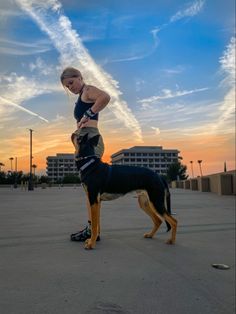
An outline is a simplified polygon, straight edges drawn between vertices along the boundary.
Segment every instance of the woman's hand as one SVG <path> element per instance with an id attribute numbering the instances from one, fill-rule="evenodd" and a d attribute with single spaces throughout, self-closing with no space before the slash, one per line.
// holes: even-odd
<path id="1" fill-rule="evenodd" d="M 88 122 L 90 119 L 89 117 L 85 116 L 83 116 L 79 122 L 77 124 L 78 129 L 81 128 L 86 127 Z"/>

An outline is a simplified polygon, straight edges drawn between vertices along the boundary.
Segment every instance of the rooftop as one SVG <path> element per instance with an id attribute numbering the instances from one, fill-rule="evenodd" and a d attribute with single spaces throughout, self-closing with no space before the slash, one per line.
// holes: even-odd
<path id="1" fill-rule="evenodd" d="M 134 146 L 132 147 L 127 149 L 123 149 L 111 155 L 111 157 L 113 157 L 126 152 L 144 152 L 144 151 L 148 153 L 161 152 L 170 152 L 177 153 L 181 152 L 176 149 L 165 149 L 161 146 Z"/>

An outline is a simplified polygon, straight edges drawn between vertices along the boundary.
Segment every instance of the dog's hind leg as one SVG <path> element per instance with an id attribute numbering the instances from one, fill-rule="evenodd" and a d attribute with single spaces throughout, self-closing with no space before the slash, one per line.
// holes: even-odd
<path id="1" fill-rule="evenodd" d="M 98 206 L 98 222 L 97 227 L 98 237 L 100 234 L 100 213 L 101 205 L 101 201 L 99 201 Z"/>
<path id="2" fill-rule="evenodd" d="M 143 209 L 146 214 L 149 215 L 152 220 L 154 224 L 153 228 L 149 233 L 145 233 L 144 236 L 146 238 L 152 238 L 157 231 L 160 226 L 162 222 L 162 221 L 158 216 L 155 211 L 152 207 L 149 200 L 147 193 L 143 192 L 139 194 L 138 195 L 138 200 L 140 208 Z"/>
<path id="3" fill-rule="evenodd" d="M 169 215 L 165 213 L 164 213 L 163 217 L 165 220 L 166 221 L 170 224 L 171 228 L 171 238 L 167 240 L 166 244 L 174 244 L 176 239 L 177 224 L 177 220 L 170 215 Z"/>
<path id="4" fill-rule="evenodd" d="M 85 249 L 91 249 L 95 248 L 97 237 L 100 230 L 100 206 L 102 205 L 98 201 L 92 205 L 91 206 L 91 238 L 86 240 L 85 245 Z"/>
<path id="5" fill-rule="evenodd" d="M 165 207 L 168 213 L 171 214 L 171 199 L 170 194 L 167 183 L 166 182 L 167 188 L 165 188 Z M 171 225 L 166 221 L 164 222 L 166 222 L 167 230 L 166 229 L 167 233 L 171 228 Z"/>

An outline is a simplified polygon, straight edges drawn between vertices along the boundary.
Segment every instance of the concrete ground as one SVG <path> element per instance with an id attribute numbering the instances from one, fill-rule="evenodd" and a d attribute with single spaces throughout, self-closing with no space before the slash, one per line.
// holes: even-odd
<path id="1" fill-rule="evenodd" d="M 138 207 L 137 198 L 132 194 L 111 202 L 103 202 L 101 217 L 102 229 L 101 240 L 93 251 L 84 250 L 82 243 L 69 241 L 69 234 L 83 228 L 87 219 L 84 194 L 81 187 L 65 187 L 44 189 L 38 188 L 33 191 L 24 191 L 17 189 L 0 188 L 0 314 L 103 314 L 123 313 L 146 314 L 233 314 L 235 307 L 235 259 L 235 217 L 233 196 L 219 196 L 212 193 L 204 193 L 186 190 L 172 190 L 172 206 L 179 223 L 176 246 L 166 245 L 165 241 L 168 237 L 163 224 L 154 239 L 143 239 L 142 234 L 151 229 L 151 221 Z M 212 263 L 222 263 L 230 266 L 230 270 L 221 270 L 211 267 Z"/>

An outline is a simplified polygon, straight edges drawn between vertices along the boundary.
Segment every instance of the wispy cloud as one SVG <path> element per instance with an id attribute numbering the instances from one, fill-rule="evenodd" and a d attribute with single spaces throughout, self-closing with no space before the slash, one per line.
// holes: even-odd
<path id="1" fill-rule="evenodd" d="M 156 135 L 160 135 L 161 132 L 159 128 L 155 127 L 151 127 L 152 130 L 154 130 Z"/>
<path id="2" fill-rule="evenodd" d="M 1 19 L 5 19 L 9 17 L 17 17 L 23 15 L 21 11 L 19 10 L 7 9 L 1 8 L 0 13 L 0 15 Z"/>
<path id="3" fill-rule="evenodd" d="M 0 77 L 0 89 L 1 95 L 7 99 L 9 99 L 14 102 L 19 103 L 25 101 L 43 94 L 47 94 L 52 92 L 54 90 L 55 92 L 55 86 L 51 86 L 46 83 L 39 82 L 32 77 L 29 78 L 22 75 L 17 75 L 16 73 L 12 73 L 7 75 L 1 74 Z"/>
<path id="4" fill-rule="evenodd" d="M 29 114 L 37 117 L 45 122 L 49 122 L 48 120 L 37 114 L 25 108 L 24 107 L 13 102 L 0 96 L 0 104 L 4 104 L 12 106 L 18 109 L 19 110 L 23 111 Z"/>
<path id="5" fill-rule="evenodd" d="M 218 110 L 220 115 L 218 121 L 212 126 L 212 130 L 220 128 L 228 122 L 226 121 L 233 123 L 234 128 L 235 110 L 235 81 L 236 83 L 235 76 L 236 71 L 235 60 L 235 46 L 236 42 L 235 37 L 232 37 L 223 54 L 219 61 L 224 78 L 222 82 L 226 86 L 227 90 L 226 94 L 222 103 Z"/>
<path id="6" fill-rule="evenodd" d="M 169 89 L 164 89 L 162 90 L 162 94 L 157 96 L 151 96 L 151 97 L 139 100 L 137 101 L 140 103 L 148 104 L 149 103 L 155 103 L 160 100 L 174 98 L 189 95 L 198 92 L 200 92 L 208 90 L 208 88 L 202 88 L 187 91 L 189 90 L 177 91 L 172 91 Z"/>
<path id="7" fill-rule="evenodd" d="M 201 12 L 205 3 L 205 0 L 197 0 L 193 2 L 187 4 L 185 9 L 180 10 L 170 17 L 169 21 L 153 29 L 156 31 L 156 35 L 158 33 L 167 27 L 171 24 L 185 18 L 189 18 L 194 16 Z"/>
<path id="8" fill-rule="evenodd" d="M 61 3 L 56 0 L 51 0 L 46 2 L 42 0 L 15 0 L 25 12 L 27 12 L 39 26 L 41 30 L 47 34 L 60 54 L 60 60 L 62 67 L 72 65 L 80 68 L 86 79 L 88 81 L 99 86 L 105 90 L 111 95 L 112 99 L 109 109 L 115 114 L 116 118 L 120 120 L 134 133 L 137 140 L 142 141 L 142 137 L 140 125 L 132 113 L 126 102 L 120 98 L 121 92 L 118 83 L 112 77 L 96 64 L 83 44 L 77 32 L 73 29 L 70 21 L 61 11 Z"/>
<path id="9" fill-rule="evenodd" d="M 105 60 L 104 64 L 105 63 L 111 63 L 122 62 L 140 60 L 146 58 L 150 56 L 155 52 L 157 47 L 158 47 L 159 41 L 158 37 L 157 36 L 158 30 L 155 28 L 149 31 L 152 37 L 152 42 L 151 46 L 147 49 L 146 47 L 144 48 L 138 44 L 138 46 L 133 45 L 130 49 L 129 47 L 130 51 L 128 55 L 127 53 L 126 56 L 122 58 L 113 59 Z M 140 47 L 142 50 L 142 52 L 140 52 Z"/>
<path id="10" fill-rule="evenodd" d="M 37 114 L 23 107 L 22 103 L 39 96 L 45 94 L 49 94 L 53 92 L 62 92 L 62 90 L 58 84 L 53 84 L 48 81 L 43 82 L 38 80 L 33 77 L 27 77 L 14 73 L 4 75 L 6 74 L 0 74 L 0 92 L 1 96 L 0 101 L 0 115 L 2 124 L 6 120 L 11 119 L 10 115 L 12 114 L 11 108 L 16 108 L 29 114 L 34 116 L 38 116 Z M 42 118 L 40 115 L 41 120 L 46 120 L 48 119 Z"/>
<path id="11" fill-rule="evenodd" d="M 184 10 L 180 10 L 170 18 L 170 23 L 172 23 L 182 19 L 186 17 L 191 17 L 196 15 L 202 10 L 205 3 L 205 0 L 198 0 L 191 3 L 189 3 Z"/>
<path id="12" fill-rule="evenodd" d="M 205 0 L 197 0 L 195 1 L 187 4 L 185 9 L 177 11 L 177 13 L 176 13 L 170 17 L 169 21 L 161 25 L 154 28 L 153 31 L 155 32 L 156 40 L 157 38 L 157 34 L 167 27 L 173 23 L 185 18 L 189 18 L 194 16 L 201 12 L 205 3 Z"/>
<path id="13" fill-rule="evenodd" d="M 148 57 L 152 55 L 156 50 L 160 42 L 158 36 L 159 32 L 166 28 L 172 23 L 184 18 L 188 17 L 192 17 L 198 14 L 202 10 L 205 0 L 198 0 L 192 3 L 189 3 L 185 9 L 179 11 L 170 18 L 169 22 L 165 23 L 160 26 L 155 27 L 148 32 L 152 35 L 152 45 L 148 49 L 139 45 L 135 46 L 134 44 L 129 46 L 129 53 L 126 53 L 126 57 L 114 58 L 110 58 L 103 61 L 104 64 L 111 63 L 124 62 L 140 60 Z M 132 21 L 133 16 L 124 16 L 117 19 L 117 24 L 121 26 L 122 24 L 122 30 L 124 30 L 124 24 L 126 28 L 131 28 L 130 24 L 126 21 Z M 168 75 L 169 74 L 176 74 L 177 72 L 169 71 Z M 140 53 L 140 48 L 144 50 Z"/>
<path id="14" fill-rule="evenodd" d="M 222 71 L 223 77 L 222 81 L 226 91 L 225 95 L 221 101 L 214 102 L 214 101 L 191 102 L 191 105 L 182 103 L 183 104 L 173 103 L 169 105 L 162 103 L 157 106 L 153 107 L 152 104 L 161 100 L 187 95 L 195 92 L 207 90 L 207 88 L 184 91 L 172 92 L 169 90 L 164 90 L 160 96 L 154 96 L 138 101 L 148 110 L 139 110 L 137 116 L 142 124 L 143 125 L 152 129 L 156 133 L 156 129 L 160 130 L 163 136 L 167 139 L 185 138 L 211 136 L 223 136 L 225 141 L 227 135 L 231 137 L 235 134 L 235 39 L 233 36 L 219 60 L 220 70 Z M 174 119 L 171 119 L 171 126 L 169 122 L 171 118 L 174 114 Z M 222 84 L 218 87 L 222 88 Z"/>
<path id="15" fill-rule="evenodd" d="M 235 84 L 235 48 L 236 42 L 235 37 L 230 38 L 230 42 L 223 53 L 222 57 L 220 57 L 219 62 L 221 66 L 221 69 L 224 75 L 225 75 L 225 79 L 224 81 L 228 86 L 233 87 Z"/>
<path id="16" fill-rule="evenodd" d="M 183 73 L 185 69 L 184 66 L 180 65 L 178 65 L 172 68 L 163 69 L 162 72 L 168 76 L 176 75 L 179 74 Z"/>
<path id="17" fill-rule="evenodd" d="M 0 38 L 0 52 L 1 54 L 14 55 L 19 55 L 23 56 L 26 55 L 30 55 L 47 52 L 48 51 L 52 49 L 51 45 L 47 42 L 41 40 L 36 42 L 31 43 L 25 42 L 19 42 L 2 38 Z"/>
<path id="18" fill-rule="evenodd" d="M 55 71 L 58 72 L 59 70 L 59 68 L 54 65 L 50 65 L 45 62 L 41 57 L 37 57 L 39 58 L 36 58 L 35 62 L 30 62 L 29 64 L 29 68 L 31 72 L 38 72 L 36 73 L 45 76 L 50 76 L 55 75 Z"/>

